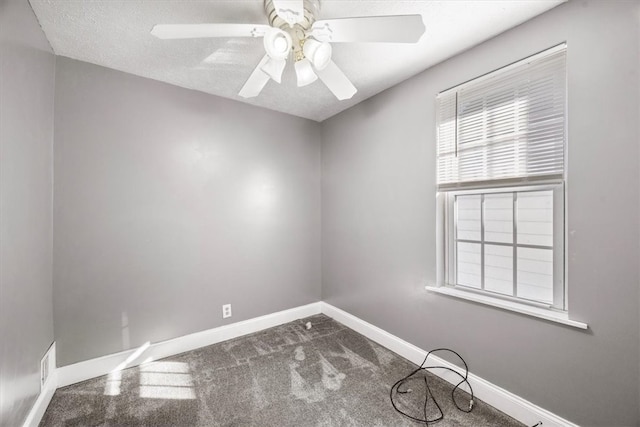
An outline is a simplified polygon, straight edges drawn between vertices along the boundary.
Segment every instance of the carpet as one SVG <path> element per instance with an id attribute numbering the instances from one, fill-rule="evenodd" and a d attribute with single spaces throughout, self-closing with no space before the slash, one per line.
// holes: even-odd
<path id="1" fill-rule="evenodd" d="M 324 315 L 316 315 L 259 332 L 168 358 L 147 363 L 56 390 L 40 426 L 203 426 L 222 427 L 309 426 L 320 427 L 357 426 L 380 427 L 421 425 L 398 414 L 389 401 L 389 390 L 393 384 L 416 368 L 412 363 Z M 451 401 L 451 385 L 430 374 L 426 374 L 432 392 L 442 408 L 445 417 L 437 426 L 522 426 L 522 424 L 477 399 L 473 411 L 469 414 L 458 411 Z M 418 417 L 423 417 L 423 392 L 419 388 L 401 396 L 400 407 Z M 437 415 L 432 400 L 426 409 L 430 418 Z M 461 402 L 468 401 L 468 396 L 460 395 Z"/>

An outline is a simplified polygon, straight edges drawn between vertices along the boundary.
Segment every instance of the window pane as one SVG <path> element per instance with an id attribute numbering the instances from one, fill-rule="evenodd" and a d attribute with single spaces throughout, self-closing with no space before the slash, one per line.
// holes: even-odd
<path id="1" fill-rule="evenodd" d="M 553 250 L 549 249 L 541 249 L 525 248 L 519 247 L 517 250 L 517 296 L 523 298 L 548 303 L 553 303 Z"/>
<path id="2" fill-rule="evenodd" d="M 477 243 L 458 242 L 456 258 L 457 262 L 457 282 L 458 284 L 472 287 L 480 289 L 481 287 L 481 245 Z"/>
<path id="3" fill-rule="evenodd" d="M 460 196 L 456 197 L 457 215 L 457 238 L 464 240 L 473 240 L 480 241 L 481 237 L 481 195 L 469 195 L 467 196 Z"/>
<path id="4" fill-rule="evenodd" d="M 553 190 L 547 190 L 545 191 L 523 192 L 518 193 L 517 198 L 517 234 L 518 244 L 526 244 L 546 246 L 553 246 Z"/>
<path id="5" fill-rule="evenodd" d="M 485 195 L 484 204 L 484 241 L 490 242 L 513 243 L 513 193 L 503 193 L 501 194 L 489 194 Z"/>
<path id="6" fill-rule="evenodd" d="M 484 259 L 485 265 L 485 290 L 513 296 L 513 247 L 507 246 L 502 246 L 485 244 L 485 255 Z"/>

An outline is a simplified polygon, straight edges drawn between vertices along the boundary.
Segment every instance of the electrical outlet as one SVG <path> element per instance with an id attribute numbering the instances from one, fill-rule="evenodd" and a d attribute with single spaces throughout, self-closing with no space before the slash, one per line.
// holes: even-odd
<path id="1" fill-rule="evenodd" d="M 231 304 L 226 304 L 222 306 L 222 314 L 223 318 L 227 318 L 232 316 Z"/>

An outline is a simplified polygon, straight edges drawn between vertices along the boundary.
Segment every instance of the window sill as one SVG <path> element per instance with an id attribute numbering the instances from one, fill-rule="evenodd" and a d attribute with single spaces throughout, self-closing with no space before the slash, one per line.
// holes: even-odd
<path id="1" fill-rule="evenodd" d="M 569 319 L 567 312 L 558 312 L 542 308 L 535 307 L 515 302 L 498 299 L 483 295 L 476 294 L 444 286 L 439 287 L 431 286 L 426 286 L 427 291 L 480 303 L 499 308 L 543 319 L 581 329 L 588 329 L 588 325 L 585 323 Z"/>

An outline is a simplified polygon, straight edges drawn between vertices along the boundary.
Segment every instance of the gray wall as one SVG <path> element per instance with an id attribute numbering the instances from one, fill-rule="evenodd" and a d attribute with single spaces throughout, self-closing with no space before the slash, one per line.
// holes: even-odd
<path id="1" fill-rule="evenodd" d="M 320 297 L 320 124 L 61 57 L 57 58 L 56 69 L 54 245 L 54 318 L 59 366 L 139 346 L 148 341 L 155 342 L 317 301 Z M 232 303 L 233 318 L 222 320 L 221 304 Z"/>
<path id="2" fill-rule="evenodd" d="M 55 58 L 27 2 L 22 0 L 0 0 L 0 426 L 17 426 L 23 422 L 39 393 L 39 362 L 53 340 L 52 309 L 52 172 L 54 83 Z"/>
<path id="3" fill-rule="evenodd" d="M 425 349 L 443 346 L 457 349 L 467 360 L 474 373 L 580 425 L 638 425 L 639 379 L 639 173 L 638 22 L 640 2 L 632 1 L 570 2 L 449 60 L 322 123 L 323 152 L 322 219 L 323 300 L 347 311 Z M 570 316 L 590 324 L 587 332 L 490 307 L 425 292 L 424 285 L 436 283 L 435 178 L 435 95 L 440 91 L 564 41 L 568 43 L 569 138 L 568 181 L 568 280 Z"/>

